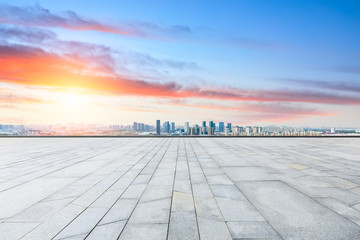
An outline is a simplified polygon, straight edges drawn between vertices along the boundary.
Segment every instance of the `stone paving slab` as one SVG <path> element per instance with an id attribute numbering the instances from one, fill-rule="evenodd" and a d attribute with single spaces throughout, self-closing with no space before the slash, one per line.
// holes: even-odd
<path id="1" fill-rule="evenodd" d="M 0 138 L 0 240 L 25 239 L 29 240 L 50 239 L 100 239 L 248 239 L 360 239 L 360 138 L 182 138 L 156 138 Z"/>

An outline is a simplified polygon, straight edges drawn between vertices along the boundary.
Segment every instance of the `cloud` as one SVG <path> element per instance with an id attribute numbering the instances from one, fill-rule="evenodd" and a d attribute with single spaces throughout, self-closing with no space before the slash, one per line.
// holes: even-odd
<path id="1" fill-rule="evenodd" d="M 43 8 L 38 5 L 27 7 L 19 7 L 2 4 L 0 8 L 0 23 L 19 25 L 30 26 L 51 27 L 55 27 L 64 28 L 72 30 L 92 30 L 97 31 L 114 33 L 121 34 L 127 34 L 127 31 L 121 29 L 116 27 L 104 24 L 91 20 L 83 18 L 71 11 L 68 11 L 62 14 L 53 14 L 50 10 Z"/>
<path id="2" fill-rule="evenodd" d="M 156 110 L 147 109 L 135 108 L 123 108 L 122 110 L 134 112 L 152 113 L 169 113 L 168 111 Z"/>
<path id="3" fill-rule="evenodd" d="M 300 106 L 299 104 L 289 103 L 274 103 L 270 102 L 254 103 L 240 103 L 233 105 L 226 104 L 226 102 L 222 102 L 216 104 L 212 103 L 211 104 L 191 102 L 184 100 L 170 100 L 166 101 L 159 101 L 159 104 L 175 107 L 194 108 L 212 110 L 216 111 L 218 117 L 225 113 L 227 120 L 232 118 L 237 119 L 232 123 L 237 124 L 244 125 L 256 122 L 284 122 L 315 116 L 332 116 L 336 114 L 336 112 L 326 112 L 318 110 L 314 108 Z"/>
<path id="4" fill-rule="evenodd" d="M 22 124 L 24 123 L 24 119 L 23 118 L 11 117 L 0 116 L 0 122 L 3 124 Z"/>
<path id="5" fill-rule="evenodd" d="M 110 24 L 83 17 L 72 11 L 66 11 L 60 14 L 53 13 L 49 10 L 38 5 L 23 7 L 12 6 L 5 4 L 0 4 L 0 23 L 27 26 L 58 28 L 80 31 L 94 31 L 111 33 L 135 37 L 165 39 L 171 39 L 176 36 L 192 33 L 190 27 L 178 25 L 167 27 L 162 27 L 152 23 L 140 22 L 122 23 Z"/>
<path id="6" fill-rule="evenodd" d="M 16 105 L 10 104 L 2 104 L 0 99 L 0 109 L 13 109 L 11 110 L 15 109 L 19 109 L 20 108 Z"/>
<path id="7" fill-rule="evenodd" d="M 109 70 L 112 69 L 116 69 L 130 74 L 132 66 L 136 66 L 136 70 L 140 66 L 143 68 L 147 67 L 162 68 L 169 68 L 181 70 L 187 69 L 192 70 L 197 70 L 201 68 L 194 62 L 188 62 L 175 60 L 154 58 L 151 55 L 132 51 L 126 52 L 99 44 L 95 44 L 76 41 L 65 41 L 59 40 L 56 34 L 51 31 L 30 27 L 2 26 L 0 24 L 0 40 L 4 39 L 9 46 L 9 40 L 13 40 L 16 42 L 30 43 L 35 46 L 39 46 L 39 49 L 45 47 L 59 54 L 73 56 L 74 58 L 79 57 L 87 59 L 92 63 L 98 66 Z"/>
<path id="8" fill-rule="evenodd" d="M 36 28 L 26 27 L 13 27 L 2 25 L 0 25 L 0 37 L 8 41 L 9 40 L 14 40 L 31 43 L 41 43 L 47 40 L 51 39 L 51 40 L 56 38 L 56 34 L 50 31 Z"/>
<path id="9" fill-rule="evenodd" d="M 334 67 L 325 68 L 328 70 L 336 72 L 350 73 L 355 74 L 360 74 L 360 66 L 332 66 Z"/>
<path id="10" fill-rule="evenodd" d="M 42 99 L 34 97 L 25 96 L 14 94 L 10 94 L 0 93 L 0 103 L 12 103 L 10 104 L 19 103 L 28 103 L 32 104 L 37 103 L 49 103 Z M 3 107 L 4 107 L 4 105 L 0 106 Z"/>
<path id="11" fill-rule="evenodd" d="M 244 101 L 253 101 L 276 102 L 297 102 L 312 103 L 335 104 L 360 104 L 360 98 L 356 97 L 347 96 L 310 91 L 303 91 L 281 90 L 251 90 L 229 89 L 223 89 L 219 88 L 215 90 L 211 89 L 204 89 L 194 88 L 192 89 L 184 90 L 184 94 L 185 92 L 188 97 L 197 97 L 219 99 L 227 100 Z"/>
<path id="12" fill-rule="evenodd" d="M 194 69 L 196 70 L 201 68 L 194 62 L 186 62 L 168 59 L 162 60 L 157 59 L 147 54 L 141 54 L 134 52 L 130 52 L 132 53 L 126 54 L 126 59 L 129 59 L 132 63 L 136 63 L 137 65 L 141 65 L 145 64 L 151 66 L 157 67 L 162 66 L 169 67 L 182 70 L 185 69 Z"/>
<path id="13" fill-rule="evenodd" d="M 287 48 L 286 46 L 266 40 L 257 39 L 241 35 L 237 36 L 223 37 L 218 37 L 225 35 L 222 33 L 208 31 L 209 27 L 195 27 L 195 30 L 188 26 L 182 25 L 163 26 L 150 22 L 134 21 L 130 22 L 120 21 L 112 21 L 108 23 L 81 16 L 72 11 L 65 11 L 61 13 L 55 13 L 39 5 L 27 6 L 22 7 L 5 4 L 0 4 L 0 23 L 5 24 L 33 27 L 52 28 L 61 28 L 76 31 L 92 31 L 118 34 L 124 36 L 141 38 L 164 41 L 189 41 L 190 43 L 232 46 L 231 47 L 251 49 L 272 49 L 283 50 Z M 207 31 L 201 31 L 207 28 Z"/>
<path id="14" fill-rule="evenodd" d="M 335 113 L 326 113 L 308 114 L 306 115 L 302 114 L 282 113 L 281 114 L 277 113 L 260 113 L 248 116 L 244 119 L 244 120 L 249 123 L 256 122 L 263 122 L 280 123 L 284 123 L 292 121 L 299 119 L 306 118 L 310 116 L 332 116 L 337 114 Z"/>
<path id="15" fill-rule="evenodd" d="M 313 88 L 314 87 L 323 89 L 327 89 L 337 91 L 342 91 L 349 92 L 360 93 L 360 82 L 356 82 L 352 81 L 351 82 L 347 81 L 322 81 L 314 80 L 294 79 L 286 79 L 282 80 L 285 81 L 297 84 L 304 86 Z"/>
<path id="16" fill-rule="evenodd" d="M 188 86 L 175 82 L 170 81 L 166 82 L 160 82 L 148 81 L 134 77 L 130 77 L 122 75 L 116 72 L 111 68 L 104 68 L 100 67 L 86 59 L 77 56 L 59 55 L 54 53 L 50 53 L 38 48 L 19 45 L 0 45 L 0 76 L 4 79 L 1 81 L 32 85 L 54 87 L 60 87 L 83 88 L 93 91 L 106 92 L 107 94 L 165 98 L 177 99 L 194 98 L 225 100 L 252 102 L 294 102 L 311 103 L 334 104 L 360 104 L 360 97 L 354 97 L 313 91 L 265 90 L 254 90 L 232 89 L 221 87 L 208 87 Z"/>
<path id="17" fill-rule="evenodd" d="M 246 103 L 236 104 L 236 106 L 232 106 L 221 104 L 199 104 L 189 103 L 186 101 L 173 100 L 165 102 L 160 102 L 160 104 L 167 104 L 172 106 L 176 106 L 196 108 L 215 110 L 219 110 L 239 112 L 247 112 L 279 114 L 304 115 L 321 115 L 325 113 L 313 108 L 306 108 L 288 103 L 286 105 L 283 103 L 274 103 L 270 102 L 270 103 L 266 102 L 260 103 Z"/>

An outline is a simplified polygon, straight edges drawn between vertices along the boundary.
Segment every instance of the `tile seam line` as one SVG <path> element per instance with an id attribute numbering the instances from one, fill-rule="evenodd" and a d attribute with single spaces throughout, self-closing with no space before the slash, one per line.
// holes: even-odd
<path id="1" fill-rule="evenodd" d="M 172 206 L 174 195 L 174 189 L 176 176 L 177 168 L 178 158 L 179 150 L 180 140 L 178 140 L 176 153 L 175 169 L 173 178 L 173 182 L 171 194 L 170 207 L 169 212 L 168 223 L 167 230 L 167 234 L 166 239 L 169 239 L 170 223 L 172 212 Z"/>
<path id="2" fill-rule="evenodd" d="M 55 194 L 59 191 L 63 190 L 64 189 L 70 185 L 89 175 L 92 173 L 89 173 L 83 177 L 71 183 L 70 183 L 62 188 L 58 189 L 58 191 L 57 191 L 52 194 L 51 194 L 37 202 L 29 206 L 25 209 L 8 218 L 9 219 L 15 217 L 25 211 L 29 208 L 41 202 L 45 199 Z M 42 178 L 49 174 L 47 174 L 39 177 L 37 178 Z M 100 155 L 101 153 L 97 154 L 99 155 L 91 156 L 94 157 Z M 86 159 L 84 159 L 80 162 L 88 160 Z M 42 224 L 45 221 L 41 221 Z M 30 232 L 36 228 L 35 226 L 35 228 L 30 231 Z M 52 214 L 49 218 L 52 216 L 53 216 Z M 104 166 L 108 164 L 103 165 Z M 54 172 L 49 173 L 50 174 Z M 36 179 L 31 180 L 32 181 Z M 75 197 L 74 201 L 76 199 Z M 70 201 L 69 205 L 71 203 Z M 24 234 L 23 238 L 25 236 Z M 56 199 L 59 200 L 61 199 Z M 60 211 L 62 208 L 59 210 Z M 60 168 L 59 170 L 61 170 Z M 47 202 L 46 200 L 45 202 Z"/>
<path id="3" fill-rule="evenodd" d="M 46 220 L 44 221 L 40 224 L 34 228 L 30 231 L 28 232 L 19 239 L 23 239 L 25 237 L 45 222 Z M 70 204 L 79 197 L 82 195 L 78 196 L 71 202 L 65 206 L 55 213 L 55 214 L 63 209 Z M 76 182 L 84 178 L 93 173 L 93 172 L 90 173 L 81 178 L 76 181 L 74 182 Z M 70 185 L 72 184 L 70 184 L 66 186 L 65 187 L 60 189 L 59 191 L 65 188 Z M 30 207 L 38 203 L 42 201 L 42 200 L 38 202 L 33 204 L 33 205 L 29 206 Z M 13 216 L 15 216 L 26 210 L 26 209 L 22 211 L 15 215 Z M 47 220 L 53 216 L 55 215 L 51 215 Z M 51 195 L 47 196 L 49 197 L 53 195 L 52 193 Z M 98 155 L 95 156 L 97 156 L 101 154 L 100 152 Z M 102 166 L 108 165 L 106 164 Z M 86 192 L 85 190 L 84 194 Z M 54 195 L 56 193 L 55 191 Z"/>
<path id="4" fill-rule="evenodd" d="M 30 180 L 31 181 L 36 180 L 34 179 L 40 178 L 53 173 L 60 170 L 64 169 L 72 165 L 80 163 L 97 156 L 101 154 L 103 154 L 112 150 L 113 149 L 109 149 L 112 146 L 102 149 L 94 155 L 90 157 L 86 157 L 92 153 L 88 153 L 81 156 L 86 158 L 81 160 L 70 165 L 68 165 L 58 169 L 51 172 L 46 173 L 35 178 Z M 21 185 L 25 183 L 18 183 L 20 184 L 16 185 L 4 190 L 1 190 L 0 193 L 11 189 Z M 67 162 L 68 162 L 77 158 L 78 157 L 73 157 L 66 161 Z M 58 160 L 53 161 L 55 162 L 50 162 L 52 163 L 61 161 L 63 159 L 60 159 Z M 21 176 L 25 176 L 35 172 L 37 171 L 34 171 L 32 172 Z M 17 177 L 10 179 L 9 180 L 15 179 Z M 99 152 L 103 150 L 105 151 L 103 152 Z M 105 150 L 103 149 L 107 149 Z M 108 148 L 109 150 L 107 150 Z"/>
<path id="5" fill-rule="evenodd" d="M 253 204 L 248 198 L 241 190 L 236 184 L 234 184 L 237 189 L 241 192 L 246 199 L 257 211 L 266 221 L 278 235 L 281 239 L 284 239 L 282 235 L 278 233 L 278 231 L 272 225 L 263 215 L 259 210 L 259 209 L 254 206 Z M 230 229 L 226 223 L 225 218 L 224 220 L 230 234 L 231 235 Z M 205 149 L 202 144 L 198 141 L 199 145 L 205 150 Z M 211 158 L 216 164 L 219 168 L 218 164 L 211 156 Z M 224 172 L 225 175 L 234 183 L 228 175 Z M 221 147 L 215 140 L 214 142 L 220 147 Z M 218 204 L 218 203 L 215 197 L 214 196 L 217 206 Z M 218 205 L 218 207 L 222 215 L 222 213 L 220 209 Z M 213 194 L 211 187 L 210 188 L 210 189 Z"/>
<path id="6" fill-rule="evenodd" d="M 342 215 L 334 210 L 325 205 L 321 203 L 316 199 L 318 197 L 311 197 L 299 189 L 295 186 L 294 187 L 288 184 L 288 183 L 281 180 L 279 181 L 283 183 L 286 185 L 290 188 L 296 191 L 297 191 L 310 199 L 314 201 L 325 208 L 329 210 L 335 214 L 346 219 L 347 220 L 352 224 L 357 225 L 355 226 L 360 227 L 359 225 L 343 215 Z M 322 197 L 325 198 L 330 198 L 341 202 L 341 201 L 336 199 L 332 197 Z M 344 204 L 353 209 L 352 207 L 347 205 L 348 204 L 342 203 Z M 353 210 L 360 212 L 360 211 L 357 210 L 355 209 Z M 320 198 L 322 198 L 321 196 Z"/>
<path id="7" fill-rule="evenodd" d="M 354 225 L 359 226 L 359 225 L 354 222 L 346 217 L 338 213 L 332 209 L 324 205 L 312 197 L 308 195 L 299 188 L 296 185 L 292 186 L 288 183 L 280 179 L 276 180 L 267 180 L 265 181 L 271 182 L 275 182 L 277 181 L 285 184 L 290 188 L 295 190 L 322 206 L 328 209 L 332 212 L 339 216 L 344 218 Z M 279 235 L 281 237 L 283 236 L 279 234 L 272 225 L 255 206 L 254 206 L 257 210 L 272 227 Z M 257 181 L 236 181 L 239 182 L 260 182 L 263 180 L 259 180 Z M 234 185 L 240 190 L 238 191 L 242 192 L 236 184 Z M 248 199 L 244 193 L 243 195 Z M 248 201 L 253 205 L 249 200 Z M 236 144 L 236 145 L 240 147 L 240 146 Z M 307 176 L 309 176 L 308 174 Z M 336 188 L 335 186 L 334 188 Z"/>
<path id="8" fill-rule="evenodd" d="M 193 189 L 193 185 L 190 172 L 190 167 L 189 163 L 188 154 L 187 144 L 185 144 L 185 141 L 189 141 L 188 142 L 189 148 L 191 148 L 191 149 L 195 156 L 196 156 L 195 152 L 193 150 L 191 143 L 191 141 L 186 139 L 187 140 L 184 140 L 184 146 L 186 154 L 186 158 L 188 169 L 189 178 L 191 190 L 192 198 L 194 209 L 196 221 L 197 227 L 198 238 L 200 239 L 200 230 L 198 220 L 199 217 L 197 211 L 196 212 L 195 199 Z M 197 157 L 196 160 L 198 160 Z"/>
<path id="9" fill-rule="evenodd" d="M 145 188 L 138 200 L 135 206 L 130 215 L 126 221 L 126 222 L 123 228 L 116 239 L 119 240 L 121 236 L 121 235 L 128 224 L 130 219 L 134 212 L 142 197 L 144 193 L 146 188 Z M 163 159 L 171 144 L 173 140 L 173 138 L 168 144 L 166 148 L 166 149 L 162 155 L 160 160 L 155 169 L 150 179 L 149 180 L 148 184 L 150 183 L 151 179 L 152 179 L 154 174 L 158 168 L 158 167 Z M 151 161 L 162 148 L 161 146 L 159 149 L 150 160 L 148 163 L 148 165 Z M 164 143 L 168 142 L 169 141 L 164 141 Z"/>
<path id="10" fill-rule="evenodd" d="M 87 207 L 75 218 L 70 222 L 51 239 L 53 239 L 63 231 L 67 227 L 78 217 L 87 209 L 92 207 L 89 206 L 94 203 L 97 200 L 109 189 L 115 184 L 128 172 L 139 162 L 144 159 L 147 155 L 146 153 L 142 158 L 141 158 L 130 168 L 126 171 L 112 184 L 97 198 Z M 88 233 L 82 233 L 87 235 L 85 237 L 84 239 L 88 237 L 92 231 L 97 227 L 100 222 L 111 209 L 129 187 L 132 184 L 130 183 L 129 185 L 119 197 L 111 206 L 107 212 L 106 210 L 106 212 L 95 225 Z M 150 150 L 146 147 L 135 156 L 133 157 L 135 157 L 144 152 L 148 150 L 149 151 L 148 153 L 155 149 L 160 143 L 160 142 L 157 144 L 152 148 Z M 129 159 L 128 161 L 123 164 L 119 167 L 123 166 L 128 162 L 132 160 L 133 159 Z M 139 146 L 135 146 L 134 149 L 135 149 Z M 149 141 L 144 142 L 147 143 L 151 141 Z M 131 152 L 131 150 L 127 152 L 125 153 Z M 107 176 L 110 175 L 109 173 Z M 111 164 L 113 162 L 112 160 Z M 135 176 L 134 180 L 136 178 Z"/>
<path id="11" fill-rule="evenodd" d="M 201 164 L 198 158 L 196 153 L 194 152 L 199 163 L 199 165 L 204 176 L 206 180 L 206 182 L 211 192 L 213 198 L 219 211 L 221 215 L 222 221 L 226 226 L 226 228 L 230 237 L 233 239 L 231 232 L 227 224 L 226 223 L 225 219 L 221 210 L 216 199 L 211 187 L 209 183 L 205 173 Z M 196 139 L 197 143 L 206 153 L 206 155 L 210 156 L 205 149 L 200 143 L 198 139 Z M 217 164 L 213 158 L 211 156 L 210 158 L 215 162 L 216 166 Z"/>
<path id="12" fill-rule="evenodd" d="M 52 194 L 51 194 L 45 198 L 33 204 L 27 208 L 20 212 L 16 214 L 11 217 L 10 218 L 14 217 L 21 213 L 27 209 L 41 202 L 48 197 L 50 197 L 55 194 L 59 191 L 63 190 L 64 189 L 70 185 L 77 182 L 78 181 L 92 174 L 94 172 L 92 172 L 88 174 L 71 183 L 67 185 L 62 188 L 61 188 L 56 192 Z M 81 162 L 100 155 L 101 154 L 107 153 L 108 152 L 112 150 L 110 150 L 102 153 L 98 153 L 98 154 L 86 159 L 83 159 Z M 111 164 L 113 162 L 110 162 L 101 166 L 102 167 L 107 165 L 107 164 Z M 70 204 L 80 196 L 76 197 L 75 198 L 75 199 L 68 204 Z M 47 175 L 49 174 L 44 175 L 37 178 L 39 178 L 43 177 Z M 61 170 L 64 169 L 62 168 L 55 171 Z M 84 193 L 87 191 L 88 191 L 87 189 Z M 59 211 L 62 209 L 63 209 L 62 207 Z M 78 161 L 76 164 L 79 163 Z M 103 180 L 102 178 L 100 181 Z M 54 172 L 49 173 L 50 174 Z M 105 175 L 104 178 L 106 177 Z M 56 199 L 59 200 L 61 199 Z M 47 202 L 49 201 L 44 201 Z M 67 199 L 66 197 L 65 199 Z"/>
<path id="13" fill-rule="evenodd" d="M 63 209 L 69 205 L 79 197 L 81 196 L 76 197 L 73 201 L 72 201 L 68 204 L 49 217 L 44 221 L 43 221 L 38 225 L 30 231 L 28 232 L 19 239 L 21 239 L 25 237 L 41 225 L 47 220 Z M 79 180 L 84 178 L 93 173 L 93 172 L 90 173 L 81 178 L 74 182 L 80 181 Z M 63 189 L 72 184 L 72 183 L 68 185 L 63 188 L 62 187 L 59 191 Z M 30 207 L 42 201 L 42 200 L 38 202 L 30 206 Z M 97 156 L 101 154 L 100 152 L 98 155 L 95 156 Z M 52 194 L 47 197 L 54 195 Z M 104 166 L 108 165 L 106 164 L 104 165 L 102 166 Z M 104 178 L 100 180 L 100 181 L 104 179 L 105 177 Z M 25 208 L 24 212 L 26 210 Z M 108 163 L 109 164 L 112 162 Z M 22 212 L 18 213 L 19 214 Z M 104 153 L 106 153 L 105 151 Z"/>

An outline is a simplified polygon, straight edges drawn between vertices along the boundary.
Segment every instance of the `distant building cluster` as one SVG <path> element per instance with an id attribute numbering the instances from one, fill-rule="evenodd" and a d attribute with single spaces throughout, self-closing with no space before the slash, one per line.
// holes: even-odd
<path id="1" fill-rule="evenodd" d="M 140 132 L 153 131 L 154 129 L 154 127 L 153 126 L 138 122 L 134 122 L 132 128 L 133 131 L 136 132 Z"/>
<path id="2" fill-rule="evenodd" d="M 203 121 L 200 125 L 196 124 L 191 127 L 189 122 L 185 122 L 184 126 L 176 127 L 174 122 L 165 121 L 161 126 L 161 120 L 156 120 L 156 135 L 180 135 L 203 136 L 223 135 L 228 136 L 234 136 L 249 135 L 247 136 L 255 135 L 259 135 L 259 136 L 263 134 L 262 127 L 256 127 L 258 126 L 250 127 L 246 127 L 232 126 L 232 123 L 225 124 L 224 122 L 219 122 L 217 126 L 214 121 L 208 121 L 210 122 Z"/>
<path id="3" fill-rule="evenodd" d="M 25 131 L 25 126 L 23 125 L 18 125 L 4 124 L 0 124 L 0 135 L 12 135 L 14 134 L 19 135 L 24 133 Z"/>
<path id="4" fill-rule="evenodd" d="M 179 135 L 202 136 L 320 136 L 324 131 L 307 130 L 294 128 L 282 127 L 267 127 L 263 129 L 263 127 L 255 126 L 235 126 L 231 123 L 219 122 L 217 126 L 214 121 L 205 122 L 207 121 L 202 121 L 200 125 L 196 124 L 190 127 L 190 122 L 185 122 L 183 126 L 179 126 L 175 127 L 175 123 L 173 122 L 165 121 L 161 126 L 161 121 L 157 119 L 156 124 L 156 135 L 172 135 L 174 136 Z"/>
<path id="5" fill-rule="evenodd" d="M 264 127 L 256 126 L 238 126 L 231 123 L 208 121 L 203 121 L 199 124 L 190 125 L 190 122 L 185 122 L 184 125 L 178 125 L 174 122 L 156 120 L 155 125 L 151 125 L 140 122 L 134 122 L 130 125 L 81 124 L 75 123 L 48 125 L 22 125 L 0 124 L 0 135 L 38 136 L 55 135 L 87 135 L 94 136 L 98 135 L 103 136 L 128 136 L 139 135 L 144 136 L 148 135 L 171 136 L 324 136 L 353 135 L 360 135 L 360 130 L 356 129 L 346 129 L 324 128 L 315 129 L 313 128 L 298 128 L 279 126 L 268 126 Z"/>

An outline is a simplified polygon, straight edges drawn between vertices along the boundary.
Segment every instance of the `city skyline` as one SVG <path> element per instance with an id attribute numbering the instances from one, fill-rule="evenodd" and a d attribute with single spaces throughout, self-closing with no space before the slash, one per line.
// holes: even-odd
<path id="1" fill-rule="evenodd" d="M 0 124 L 44 124 L 52 125 L 66 122 L 92 124 L 131 124 L 134 120 L 153 125 L 157 119 L 167 119 L 171 122 L 189 122 L 194 123 L 203 121 L 230 122 L 236 125 L 313 127 L 360 128 L 360 86 L 359 82 L 360 66 L 358 62 L 360 54 L 360 4 L 356 1 L 226 1 L 184 1 L 178 2 L 160 1 L 131 1 L 120 3 L 113 0 L 106 0 L 101 3 L 65 0 L 60 2 L 15 0 L 0 1 Z"/>
<path id="2" fill-rule="evenodd" d="M 356 136 L 360 136 L 360 129 L 352 128 L 319 127 L 321 128 L 303 127 L 279 126 L 264 126 L 246 125 L 242 126 L 226 122 L 203 121 L 199 123 L 193 123 L 187 122 L 180 124 L 176 122 L 162 121 L 158 119 L 154 125 L 141 122 L 133 122 L 132 125 L 125 125 L 113 124 L 109 125 L 99 124 L 77 124 L 73 123 L 50 125 L 16 125 L 0 124 L 0 136 L 76 136 L 80 135 L 89 136 L 258 136 L 263 137 L 274 136 L 304 136 L 345 136 L 349 137 Z"/>

